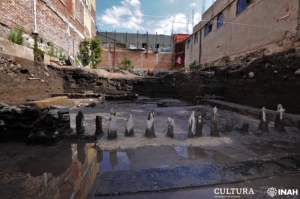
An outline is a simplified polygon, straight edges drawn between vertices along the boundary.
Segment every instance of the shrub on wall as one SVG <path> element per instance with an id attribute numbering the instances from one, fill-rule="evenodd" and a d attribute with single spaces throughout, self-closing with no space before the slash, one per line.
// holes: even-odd
<path id="1" fill-rule="evenodd" d="M 39 50 L 38 43 L 38 35 L 36 34 L 31 35 L 33 36 L 34 40 L 34 47 L 33 45 L 34 56 L 35 60 L 39 61 L 44 59 L 44 53 L 40 48 Z"/>
<path id="2" fill-rule="evenodd" d="M 189 67 L 191 71 L 195 71 L 199 69 L 200 67 L 200 66 L 196 60 L 194 60 L 189 66 Z"/>
<path id="3" fill-rule="evenodd" d="M 55 51 L 53 42 L 48 42 L 47 44 L 50 48 L 50 49 L 47 54 L 52 57 L 55 57 Z"/>
<path id="4" fill-rule="evenodd" d="M 85 39 L 80 43 L 80 56 L 83 66 L 88 66 L 88 65 L 93 69 L 97 69 L 102 60 L 101 59 L 102 51 L 103 51 L 101 47 L 101 40 L 97 37 L 95 37 L 89 40 Z"/>
<path id="5" fill-rule="evenodd" d="M 24 29 L 23 27 L 18 27 L 14 29 L 11 29 L 9 36 L 9 38 L 8 39 L 14 43 L 21 45 L 23 45 L 24 39 L 23 37 Z"/>
<path id="6" fill-rule="evenodd" d="M 125 70 L 132 68 L 134 68 L 132 64 L 132 60 L 126 56 L 125 55 L 121 62 L 122 63 L 122 67 L 119 68 Z"/>

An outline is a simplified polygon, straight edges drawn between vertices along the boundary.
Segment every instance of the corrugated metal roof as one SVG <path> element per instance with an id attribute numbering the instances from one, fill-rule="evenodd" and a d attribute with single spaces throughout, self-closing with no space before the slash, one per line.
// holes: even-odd
<path id="1" fill-rule="evenodd" d="M 115 41 L 114 40 L 115 37 L 116 39 L 116 41 L 120 43 L 137 44 L 137 43 L 141 44 L 143 43 L 147 43 L 147 34 L 127 33 L 116 33 L 116 35 L 115 36 L 115 32 L 97 32 L 97 36 L 101 39 L 102 43 L 103 44 L 111 42 Z M 156 43 L 160 45 L 161 46 L 171 46 L 172 37 L 169 35 L 158 35 L 148 34 L 148 46 L 154 46 Z M 106 39 L 106 35 L 107 33 L 107 37 Z"/>

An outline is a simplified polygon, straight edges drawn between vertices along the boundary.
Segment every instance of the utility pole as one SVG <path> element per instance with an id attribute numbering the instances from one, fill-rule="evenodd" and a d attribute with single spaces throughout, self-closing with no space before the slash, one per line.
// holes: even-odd
<path id="1" fill-rule="evenodd" d="M 114 44 L 114 50 L 113 63 L 113 72 L 115 69 L 116 55 L 116 29 L 115 31 Z"/>
<path id="2" fill-rule="evenodd" d="M 147 38 L 146 51 L 146 55 L 148 59 L 148 30 L 147 33 Z"/>
<path id="3" fill-rule="evenodd" d="M 138 30 L 137 32 L 137 50 L 138 48 Z"/>

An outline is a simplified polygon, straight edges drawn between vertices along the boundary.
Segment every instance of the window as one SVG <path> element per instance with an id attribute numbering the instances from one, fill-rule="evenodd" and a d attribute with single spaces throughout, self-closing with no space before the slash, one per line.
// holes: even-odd
<path id="1" fill-rule="evenodd" d="M 188 39 L 187 42 L 187 49 L 191 48 L 190 47 L 190 39 Z"/>
<path id="2" fill-rule="evenodd" d="M 237 12 L 236 13 L 237 15 L 244 11 L 249 4 L 252 3 L 253 0 L 238 0 L 237 5 Z"/>
<path id="3" fill-rule="evenodd" d="M 196 33 L 194 37 L 194 43 L 195 45 L 198 41 L 198 33 Z"/>
<path id="4" fill-rule="evenodd" d="M 208 35 L 210 31 L 211 33 L 212 29 L 212 24 L 206 24 L 205 26 L 204 33 L 204 37 Z"/>
<path id="5" fill-rule="evenodd" d="M 217 28 L 221 27 L 222 25 L 223 27 L 223 23 L 224 17 L 223 13 L 221 13 L 218 15 L 217 24 Z"/>

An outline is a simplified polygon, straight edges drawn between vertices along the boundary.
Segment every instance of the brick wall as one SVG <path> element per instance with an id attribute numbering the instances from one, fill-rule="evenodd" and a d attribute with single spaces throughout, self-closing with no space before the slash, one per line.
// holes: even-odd
<path id="1" fill-rule="evenodd" d="M 132 61 L 135 68 L 138 69 L 170 69 L 172 65 L 171 63 L 172 53 L 147 53 L 143 51 L 129 51 L 117 49 L 115 55 L 116 58 L 115 67 L 118 68 L 122 66 L 121 62 L 124 57 L 125 56 L 129 57 Z M 113 49 L 112 48 L 110 53 L 109 49 L 104 49 L 103 53 L 102 54 L 102 62 L 101 62 L 99 67 L 102 68 L 108 68 L 113 67 L 113 63 L 114 55 Z"/>
<path id="2" fill-rule="evenodd" d="M 74 3 L 75 11 L 74 16 L 71 16 L 66 9 L 66 0 L 36 0 L 37 20 L 37 29 L 39 37 L 43 38 L 45 44 L 49 41 L 53 42 L 58 47 L 63 49 L 67 55 L 68 49 L 71 55 L 78 52 L 78 45 L 83 38 L 89 38 L 90 36 L 89 32 L 85 26 L 84 21 L 84 10 L 88 11 L 93 18 L 91 24 L 92 36 L 96 36 L 95 25 L 95 8 L 87 9 L 82 0 L 78 0 L 68 1 Z M 33 0 L 0 0 L 0 23 L 10 28 L 14 28 L 17 26 L 23 26 L 27 34 L 31 35 L 34 29 Z M 68 25 L 70 30 L 70 38 L 68 39 L 67 35 Z M 7 35 L 0 35 L 3 37 L 7 37 Z"/>

